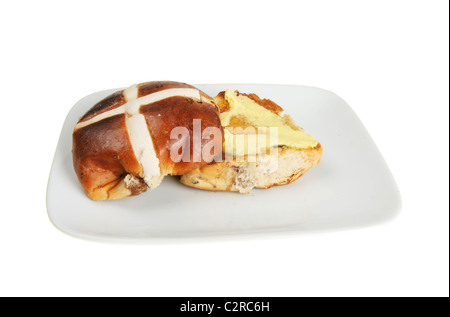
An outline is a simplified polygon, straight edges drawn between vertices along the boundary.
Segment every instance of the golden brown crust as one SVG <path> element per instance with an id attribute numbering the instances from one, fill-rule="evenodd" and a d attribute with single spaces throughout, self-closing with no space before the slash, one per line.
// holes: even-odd
<path id="1" fill-rule="evenodd" d="M 280 106 L 271 100 L 267 99 L 262 99 L 257 95 L 253 93 L 248 94 L 242 93 L 237 92 L 238 96 L 240 94 L 246 96 L 254 101 L 261 106 L 274 113 L 278 115 L 282 112 L 285 111 Z"/>
<path id="2" fill-rule="evenodd" d="M 92 107 L 80 118 L 79 122 L 85 121 L 92 118 L 93 117 L 104 112 L 111 110 L 120 106 L 124 104 L 126 101 L 121 90 L 116 92 L 106 97 L 97 103 Z"/>
<path id="3" fill-rule="evenodd" d="M 174 175 L 181 175 L 185 173 L 208 163 L 201 157 L 201 162 L 195 162 L 194 159 L 193 119 L 201 119 L 200 123 L 201 131 L 205 131 L 206 127 L 214 127 L 219 128 L 223 136 L 222 128 L 216 107 L 190 98 L 180 97 L 172 97 L 141 108 L 141 112 L 145 117 L 153 139 L 154 147 L 160 161 L 160 168 L 169 174 Z M 187 141 L 189 145 L 186 148 L 185 153 L 190 155 L 183 155 L 185 161 L 175 162 L 170 159 L 170 152 L 173 144 L 179 141 L 170 138 L 171 130 L 176 127 L 186 127 L 189 131 L 190 137 Z M 215 146 L 218 150 L 222 147 L 223 139 L 215 139 L 216 143 Z M 201 148 L 211 140 L 201 139 Z"/>
<path id="4" fill-rule="evenodd" d="M 126 175 L 131 175 L 138 180 L 132 184 L 142 183 L 143 170 L 135 155 L 132 147 L 125 120 L 126 113 L 122 113 L 73 130 L 73 160 L 74 168 L 80 182 L 90 198 L 95 200 L 116 199 L 138 194 L 145 191 L 148 187 L 138 185 L 134 187 L 125 181 Z M 191 158 L 193 154 L 193 141 L 192 132 L 194 119 L 200 119 L 202 131 L 207 127 L 215 127 L 222 131 L 217 107 L 214 103 L 212 98 L 200 91 L 201 101 L 183 97 L 172 97 L 141 107 L 140 111 L 145 117 L 154 145 L 155 151 L 160 161 L 161 175 L 178 175 L 202 166 L 207 163 L 203 159 L 199 162 L 184 162 L 174 163 L 170 158 L 170 146 L 177 140 L 170 140 L 170 131 L 176 127 L 186 127 L 191 134 L 189 146 L 185 146 L 185 151 L 189 150 Z M 95 105 L 81 118 L 79 122 L 88 120 L 104 112 L 118 107 L 126 102 L 123 91 L 117 91 Z M 197 88 L 183 83 L 171 82 L 149 82 L 138 85 L 138 97 L 169 88 Z M 209 140 L 201 139 L 202 148 Z M 223 141 L 219 139 L 216 146 L 220 148 Z"/>
<path id="5" fill-rule="evenodd" d="M 73 160 L 75 171 L 81 184 L 91 196 L 95 196 L 96 191 L 102 191 L 102 187 L 117 181 L 124 177 L 128 173 L 139 175 L 142 170 L 140 165 L 135 156 L 131 146 L 125 124 L 125 115 L 121 114 L 103 120 L 81 129 L 76 130 L 73 134 Z"/>
<path id="6" fill-rule="evenodd" d="M 168 89 L 175 88 L 196 88 L 192 86 L 185 83 L 170 81 L 159 81 L 157 82 L 147 82 L 139 84 L 138 91 L 138 97 L 140 97 L 145 96 L 150 94 Z"/>
<path id="7" fill-rule="evenodd" d="M 246 96 L 254 101 L 259 105 L 274 113 L 278 115 L 280 115 L 280 113 L 284 111 L 283 108 L 271 100 L 267 99 L 262 99 L 257 95 L 253 93 L 248 94 L 242 93 L 238 92 L 240 91 L 235 90 L 235 91 L 238 96 L 241 95 Z M 218 94 L 214 99 L 215 102 L 219 108 L 219 113 L 225 112 L 229 110 L 229 104 L 225 97 L 225 91 L 222 91 L 218 93 Z"/>
<path id="8" fill-rule="evenodd" d="M 227 100 L 225 98 L 225 91 L 222 91 L 218 93 L 218 94 L 214 99 L 215 104 L 218 106 L 219 110 L 220 113 L 225 112 L 229 110 L 229 104 Z"/>

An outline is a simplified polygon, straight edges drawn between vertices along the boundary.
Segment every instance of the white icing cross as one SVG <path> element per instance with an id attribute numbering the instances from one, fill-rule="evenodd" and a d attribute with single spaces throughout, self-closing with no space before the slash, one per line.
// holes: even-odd
<path id="1" fill-rule="evenodd" d="M 138 161 L 143 168 L 144 180 L 151 189 L 158 186 L 162 179 L 158 158 L 155 151 L 152 139 L 145 117 L 140 112 L 141 106 L 150 104 L 170 97 L 179 96 L 193 98 L 201 101 L 200 91 L 192 88 L 173 88 L 160 91 L 138 98 L 138 85 L 133 85 L 123 91 L 126 103 L 116 108 L 99 114 L 85 121 L 79 122 L 75 127 L 74 131 L 113 116 L 124 113 L 128 114 L 125 119 L 126 126 L 134 153 Z"/>
<path id="2" fill-rule="evenodd" d="M 174 88 L 156 92 L 139 98 L 137 98 L 138 93 L 138 89 L 137 85 L 133 85 L 124 90 L 124 95 L 127 101 L 126 103 L 118 107 L 99 114 L 85 121 L 79 122 L 75 127 L 75 131 L 86 126 L 119 114 L 128 113 L 132 115 L 139 112 L 141 106 L 163 100 L 170 97 L 179 96 L 194 98 L 201 101 L 201 96 L 198 90 L 191 88 Z"/>

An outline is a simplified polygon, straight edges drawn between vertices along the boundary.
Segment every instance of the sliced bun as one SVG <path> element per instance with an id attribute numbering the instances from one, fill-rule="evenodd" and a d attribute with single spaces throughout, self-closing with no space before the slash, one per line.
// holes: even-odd
<path id="1" fill-rule="evenodd" d="M 322 153 L 322 148 L 320 144 L 316 147 L 311 149 L 302 150 L 286 147 L 281 147 L 277 149 L 277 157 L 273 157 L 269 154 L 260 155 L 255 162 L 250 162 L 245 157 L 244 161 L 222 162 L 216 162 L 195 170 L 183 175 L 180 180 L 185 185 L 196 188 L 214 191 L 232 191 L 244 193 L 248 193 L 254 188 L 269 188 L 274 186 L 285 185 L 291 183 L 300 177 L 309 169 L 313 166 L 319 164 Z M 277 159 L 277 166 L 275 170 L 273 167 L 273 160 Z"/>
<path id="2" fill-rule="evenodd" d="M 271 153 L 261 153 L 256 156 L 247 155 L 241 156 L 234 155 L 232 160 L 224 160 L 206 165 L 185 174 L 180 179 L 181 183 L 194 188 L 215 191 L 233 191 L 243 193 L 248 193 L 253 188 L 269 188 L 273 186 L 283 185 L 291 183 L 300 177 L 313 166 L 320 163 L 323 150 L 321 144 L 317 142 L 313 147 L 298 148 L 280 144 L 276 150 Z M 282 116 L 283 109 L 273 101 L 266 99 L 262 99 L 258 96 L 254 94 L 242 94 L 236 91 L 237 95 L 245 95 L 262 107 L 270 111 L 280 117 L 285 124 L 294 130 L 302 131 L 288 115 Z M 221 113 L 226 113 L 230 109 L 229 104 L 225 97 L 225 92 L 220 92 L 215 98 L 215 102 L 219 107 Z M 241 116 L 229 120 L 228 126 L 236 127 L 240 126 L 244 128 L 252 125 L 250 118 Z"/>

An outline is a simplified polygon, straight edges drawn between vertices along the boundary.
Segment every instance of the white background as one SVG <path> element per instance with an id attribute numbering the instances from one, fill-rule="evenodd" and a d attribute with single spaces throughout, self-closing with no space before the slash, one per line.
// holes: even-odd
<path id="1" fill-rule="evenodd" d="M 449 162 L 448 149 L 449 81 L 448 2 L 443 0 L 424 1 L 85 1 L 2 1 L 0 5 L 1 56 L 0 60 L 1 108 L 1 163 L 2 167 L 0 229 L 0 296 L 104 295 L 169 296 L 412 296 L 449 296 Z M 84 241 L 65 235 L 53 227 L 46 215 L 45 195 L 49 171 L 62 124 L 71 106 L 83 96 L 101 90 L 126 86 L 138 82 L 163 79 L 200 83 L 268 83 L 309 85 L 331 90 L 348 102 L 366 126 L 392 170 L 403 197 L 403 210 L 397 218 L 385 224 L 354 230 L 242 241 L 173 245 L 119 245 Z"/>

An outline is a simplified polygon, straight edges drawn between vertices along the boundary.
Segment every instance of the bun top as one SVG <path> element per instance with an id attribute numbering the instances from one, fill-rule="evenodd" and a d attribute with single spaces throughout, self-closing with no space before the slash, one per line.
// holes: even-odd
<path id="1" fill-rule="evenodd" d="M 97 103 L 82 116 L 74 128 L 73 137 L 73 150 L 74 166 L 81 183 L 88 192 L 118 179 L 122 179 L 129 174 L 142 178 L 149 187 L 153 188 L 159 185 L 163 176 L 168 174 L 175 175 L 180 175 L 206 164 L 202 157 L 200 161 L 194 161 L 193 132 L 194 119 L 200 120 L 201 131 L 208 127 L 216 127 L 222 131 L 217 107 L 213 99 L 198 89 L 188 84 L 170 81 L 158 81 L 138 84 L 114 93 Z M 172 145 L 177 141 L 171 138 L 172 129 L 179 127 L 189 130 L 190 137 L 184 141 L 186 145 L 181 153 L 184 159 L 178 162 L 173 161 L 170 157 Z M 200 139 L 201 146 L 211 141 Z M 217 140 L 217 146 L 221 147 L 222 140 Z"/>

